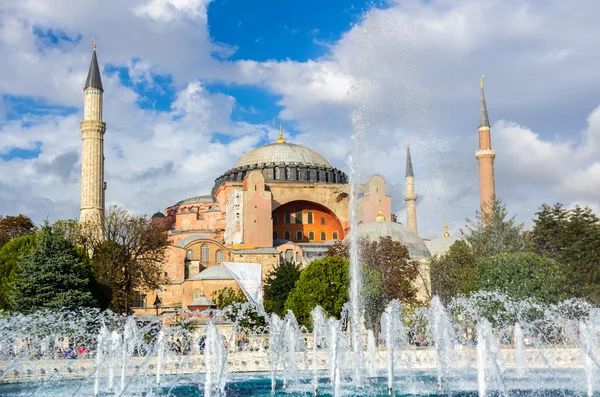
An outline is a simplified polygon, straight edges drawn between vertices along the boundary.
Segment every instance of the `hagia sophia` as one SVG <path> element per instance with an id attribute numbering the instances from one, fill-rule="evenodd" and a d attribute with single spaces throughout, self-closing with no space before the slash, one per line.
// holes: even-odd
<path id="1" fill-rule="evenodd" d="M 291 260 L 305 267 L 314 259 L 324 256 L 335 241 L 346 239 L 351 231 L 349 210 L 350 188 L 348 175 L 333 166 L 322 155 L 307 147 L 288 142 L 280 125 L 279 139 L 249 151 L 226 171 L 215 179 L 211 194 L 183 199 L 152 216 L 152 221 L 161 223 L 168 228 L 170 241 L 163 269 L 167 282 L 157 291 L 140 291 L 134 302 L 135 314 L 152 314 L 157 296 L 162 311 L 175 311 L 180 309 L 201 310 L 213 306 L 211 298 L 214 292 L 225 287 L 238 288 L 238 284 L 224 263 L 234 262 L 261 264 L 263 280 L 278 263 Z M 375 175 L 357 187 L 357 235 L 372 239 L 387 236 L 406 245 L 411 258 L 419 261 L 426 273 L 428 260 L 433 256 L 444 253 L 458 238 L 450 236 L 446 224 L 444 234 L 427 242 L 418 236 L 415 182 L 409 145 L 406 147 L 406 224 L 399 223 L 392 212 L 392 198 L 386 193 L 386 182 L 383 177 Z M 84 118 L 80 126 L 82 137 L 81 222 L 104 219 L 106 184 L 104 180 L 104 136 L 106 125 L 102 117 L 103 88 L 95 46 L 84 90 Z M 480 197 L 482 210 L 494 195 L 494 178 L 493 165 L 495 154 L 491 147 L 490 128 L 481 81 L 481 105 L 479 125 L 479 149 L 476 153 L 480 172 Z M 420 296 L 424 295 L 426 280 L 419 285 Z"/>

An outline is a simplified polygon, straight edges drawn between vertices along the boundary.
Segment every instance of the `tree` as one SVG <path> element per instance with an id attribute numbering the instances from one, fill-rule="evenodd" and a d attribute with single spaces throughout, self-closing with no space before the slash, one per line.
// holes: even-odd
<path id="1" fill-rule="evenodd" d="M 295 314 L 297 320 L 300 325 L 310 326 L 311 322 L 311 312 L 314 307 L 321 306 L 328 315 L 339 318 L 344 304 L 347 300 L 349 283 L 349 269 L 348 261 L 338 256 L 328 256 L 323 258 L 312 261 L 300 274 L 300 278 L 296 283 L 294 289 L 290 292 L 287 300 L 285 304 L 285 311 L 290 310 Z M 333 312 L 331 312 L 331 307 L 332 297 L 334 304 Z M 333 287 L 330 283 L 334 283 Z"/>
<path id="2" fill-rule="evenodd" d="M 224 319 L 238 324 L 238 330 L 243 333 L 255 333 L 259 332 L 267 325 L 264 316 L 259 313 L 256 307 L 249 302 L 244 292 L 240 289 L 235 290 L 229 286 L 214 292 L 212 298 L 218 310 L 222 310 Z"/>
<path id="3" fill-rule="evenodd" d="M 530 298 L 543 303 L 556 303 L 564 298 L 564 278 L 556 261 L 539 255 L 535 253 L 505 253 L 479 259 L 477 275 L 477 286 L 480 291 L 497 291 L 515 300 L 524 300 Z"/>
<path id="4" fill-rule="evenodd" d="M 525 246 L 522 234 L 523 224 L 517 224 L 514 216 L 507 220 L 508 212 L 505 206 L 500 199 L 495 199 L 488 205 L 491 210 L 482 212 L 476 210 L 476 221 L 467 220 L 467 233 L 461 230 L 461 232 L 477 257 L 489 256 L 501 253 L 506 253 L 521 252 L 525 250 Z"/>
<path id="5" fill-rule="evenodd" d="M 13 310 L 24 312 L 31 312 L 41 308 L 58 309 L 62 308 L 93 307 L 96 303 L 90 291 L 90 282 L 91 272 L 89 267 L 82 262 L 73 244 L 63 235 L 52 230 L 53 229 L 46 223 L 38 234 L 36 246 L 21 258 L 12 286 L 14 293 L 11 297 L 10 302 Z"/>
<path id="6" fill-rule="evenodd" d="M 10 310 L 10 298 L 14 292 L 12 287 L 15 280 L 19 262 L 22 257 L 31 251 L 36 244 L 37 235 L 33 234 L 18 237 L 11 240 L 0 249 L 0 310 Z"/>
<path id="7" fill-rule="evenodd" d="M 391 300 L 396 299 L 406 303 L 415 303 L 417 290 L 414 283 L 418 275 L 419 263 L 410 259 L 408 248 L 403 244 L 394 240 L 388 236 L 384 236 L 377 241 L 361 238 L 359 242 L 360 261 L 369 268 L 377 271 L 380 275 L 383 286 L 384 300 L 385 304 L 389 303 Z M 330 249 L 328 254 L 332 256 L 339 256 L 349 260 L 349 244 L 345 241 L 337 241 Z"/>
<path id="8" fill-rule="evenodd" d="M 104 237 L 98 232 L 100 225 L 91 223 L 82 225 L 79 238 L 82 244 L 91 255 L 94 274 L 100 284 L 110 288 L 112 295 L 110 309 L 118 313 L 129 313 L 136 291 L 156 289 L 164 280 L 161 268 L 165 258 L 168 241 L 167 231 L 160 227 L 153 224 L 148 216 L 135 216 L 115 206 L 110 206 L 107 211 L 102 227 Z"/>
<path id="9" fill-rule="evenodd" d="M 443 303 L 449 303 L 455 296 L 462 295 L 466 295 L 474 291 L 476 287 L 477 267 L 477 259 L 466 242 L 462 240 L 457 240 L 444 255 L 433 257 L 430 262 L 430 272 L 432 291 L 433 294 L 439 296 Z"/>
<path id="10" fill-rule="evenodd" d="M 569 295 L 586 299 L 594 303 L 600 303 L 600 255 L 600 220 L 588 206 L 584 208 L 577 206 L 570 210 L 565 209 L 561 203 L 551 206 L 544 204 L 536 214 L 531 240 L 536 251 L 557 261 L 564 276 L 567 289 Z"/>
<path id="11" fill-rule="evenodd" d="M 30 218 L 21 214 L 14 216 L 6 216 L 0 215 L 0 248 L 10 241 L 21 236 L 35 234 L 35 226 Z"/>
<path id="12" fill-rule="evenodd" d="M 266 312 L 271 313 L 275 313 L 282 318 L 285 314 L 284 306 L 290 292 L 294 287 L 296 282 L 299 280 L 301 271 L 299 265 L 291 261 L 286 261 L 279 264 L 268 274 L 264 284 L 264 307 Z"/>

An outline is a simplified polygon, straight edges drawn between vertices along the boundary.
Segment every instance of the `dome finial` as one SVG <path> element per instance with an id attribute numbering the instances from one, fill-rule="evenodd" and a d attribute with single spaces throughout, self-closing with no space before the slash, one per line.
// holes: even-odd
<path id="1" fill-rule="evenodd" d="M 450 237 L 450 234 L 448 230 L 448 224 L 446 219 L 444 219 L 444 237 Z"/>
<path id="2" fill-rule="evenodd" d="M 378 213 L 376 217 L 376 221 L 378 222 L 382 222 L 385 221 L 385 217 L 382 212 L 381 204 L 381 200 L 379 200 L 378 207 Z"/>
<path id="3" fill-rule="evenodd" d="M 279 137 L 276 142 L 282 144 L 280 143 L 285 143 L 286 141 L 283 137 L 282 127 L 282 123 L 280 123 L 280 132 Z"/>

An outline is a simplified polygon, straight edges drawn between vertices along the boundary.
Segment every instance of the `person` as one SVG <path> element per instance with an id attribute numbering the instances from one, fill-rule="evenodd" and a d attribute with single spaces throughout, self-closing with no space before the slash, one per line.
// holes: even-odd
<path id="1" fill-rule="evenodd" d="M 73 348 L 73 345 L 69 345 L 64 354 L 64 359 L 71 359 L 75 358 L 75 355 L 76 353 Z"/>
<path id="2" fill-rule="evenodd" d="M 77 356 L 82 358 L 86 358 L 87 356 L 88 351 L 85 346 L 86 345 L 82 344 L 77 351 Z"/>

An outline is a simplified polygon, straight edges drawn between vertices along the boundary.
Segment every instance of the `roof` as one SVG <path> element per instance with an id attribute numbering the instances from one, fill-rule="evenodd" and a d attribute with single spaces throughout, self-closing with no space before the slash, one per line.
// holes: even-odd
<path id="1" fill-rule="evenodd" d="M 413 169 L 412 164 L 410 152 L 410 148 L 407 144 L 407 148 L 406 167 L 406 177 L 414 177 Z"/>
<path id="2" fill-rule="evenodd" d="M 163 214 L 165 213 L 159 212 L 157 212 L 152 215 L 153 220 L 155 218 L 165 218 L 167 217 Z"/>
<path id="3" fill-rule="evenodd" d="M 459 238 L 452 236 L 440 236 L 442 237 L 437 237 L 426 243 L 426 245 L 432 255 L 442 255 L 446 253 L 449 249 L 455 242 L 460 240 Z"/>
<path id="4" fill-rule="evenodd" d="M 381 237 L 389 236 L 394 240 L 406 245 L 409 251 L 409 254 L 412 259 L 419 259 L 430 258 L 431 254 L 423 240 L 412 230 L 401 224 L 394 222 L 383 221 L 381 222 L 374 222 L 360 225 L 357 229 L 359 236 L 367 238 L 371 240 L 377 240 Z"/>
<path id="5" fill-rule="evenodd" d="M 175 206 L 177 206 L 185 204 L 206 203 L 212 203 L 216 202 L 216 198 L 214 196 L 210 195 L 204 195 L 200 196 L 197 196 L 185 199 L 180 201 L 175 204 Z"/>
<path id="6" fill-rule="evenodd" d="M 320 167 L 331 168 L 331 164 L 321 155 L 315 151 L 304 146 L 291 143 L 271 143 L 257 148 L 250 151 L 239 159 L 233 168 L 262 164 L 277 163 L 304 165 Z"/>
<path id="7" fill-rule="evenodd" d="M 192 301 L 188 306 L 216 306 L 213 301 L 209 298 L 203 295 L 202 295 L 192 300 L 194 301 Z"/>
<path id="8" fill-rule="evenodd" d="M 235 254 L 276 254 L 279 252 L 274 248 L 256 248 L 254 249 L 248 249 L 233 250 L 231 251 Z"/>
<path id="9" fill-rule="evenodd" d="M 480 108 L 479 127 L 488 127 L 490 126 L 486 103 L 485 98 L 483 84 L 483 77 L 482 77 L 480 85 Z"/>
<path id="10" fill-rule="evenodd" d="M 103 90 L 102 82 L 96 54 L 96 50 L 94 49 L 87 77 L 86 82 L 84 89 L 91 88 L 95 88 Z"/>
<path id="11" fill-rule="evenodd" d="M 229 271 L 224 265 L 218 265 L 207 268 L 194 277 L 190 278 L 190 280 L 234 280 L 234 278 Z"/>

